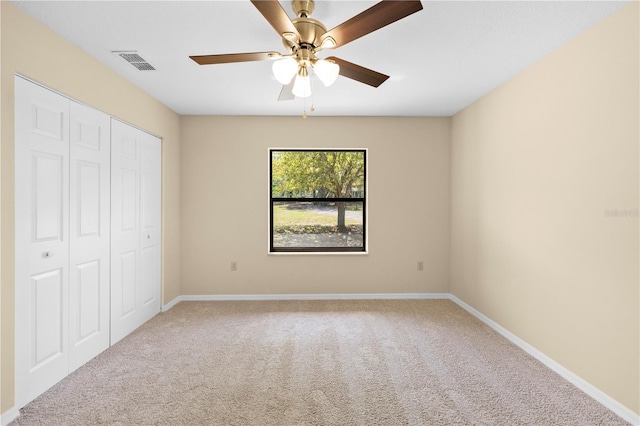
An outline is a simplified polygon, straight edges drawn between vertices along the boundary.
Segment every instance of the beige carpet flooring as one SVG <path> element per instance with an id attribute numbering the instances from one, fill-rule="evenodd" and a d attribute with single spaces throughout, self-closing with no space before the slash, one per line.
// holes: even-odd
<path id="1" fill-rule="evenodd" d="M 159 315 L 72 374 L 23 409 L 15 425 L 359 425 L 608 425 L 629 425 L 449 300 L 410 300 L 342 301 L 184 302 Z"/>

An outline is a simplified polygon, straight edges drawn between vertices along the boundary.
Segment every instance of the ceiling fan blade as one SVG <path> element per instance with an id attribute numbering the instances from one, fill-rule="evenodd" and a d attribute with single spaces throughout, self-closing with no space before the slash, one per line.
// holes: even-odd
<path id="1" fill-rule="evenodd" d="M 334 39 L 336 44 L 332 47 L 339 47 L 392 23 L 408 16 L 423 9 L 420 0 L 383 0 L 370 8 L 328 31 L 321 36 L 321 44 L 326 38 L 330 37 Z"/>
<path id="2" fill-rule="evenodd" d="M 300 40 L 300 35 L 287 14 L 280 4 L 278 0 L 250 0 L 253 4 L 260 12 L 264 17 L 272 26 L 280 36 L 288 40 L 295 42 L 296 40 Z"/>
<path id="3" fill-rule="evenodd" d="M 355 64 L 335 57 L 329 57 L 325 60 L 333 61 L 340 66 L 339 74 L 343 76 L 363 83 L 375 87 L 379 86 L 389 78 L 389 76 Z"/>
<path id="4" fill-rule="evenodd" d="M 292 79 L 292 80 L 289 84 L 285 85 L 283 85 L 280 94 L 278 98 L 278 101 L 283 101 L 292 100 L 296 97 L 295 96 L 292 91 L 293 89 L 294 79 Z"/>
<path id="5" fill-rule="evenodd" d="M 271 60 L 280 58 L 282 55 L 277 52 L 257 52 L 253 53 L 245 53 L 225 54 L 211 55 L 189 56 L 192 60 L 201 65 L 217 64 L 238 62 L 261 61 Z"/>

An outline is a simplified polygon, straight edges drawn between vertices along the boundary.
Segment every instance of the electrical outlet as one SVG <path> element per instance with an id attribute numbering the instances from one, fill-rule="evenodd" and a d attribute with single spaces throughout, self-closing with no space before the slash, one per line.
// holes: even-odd
<path id="1" fill-rule="evenodd" d="M 238 262 L 236 261 L 232 261 L 231 264 L 231 271 L 237 271 L 238 269 Z"/>
<path id="2" fill-rule="evenodd" d="M 417 266 L 417 270 L 419 271 L 423 271 L 424 269 L 424 262 L 422 261 L 418 261 Z"/>

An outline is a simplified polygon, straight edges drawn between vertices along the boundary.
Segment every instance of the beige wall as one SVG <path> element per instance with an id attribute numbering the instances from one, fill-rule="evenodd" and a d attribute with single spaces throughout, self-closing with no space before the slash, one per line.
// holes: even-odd
<path id="1" fill-rule="evenodd" d="M 450 118 L 371 118 L 275 117 L 190 117 L 182 117 L 182 294 L 379 293 L 448 292 L 449 192 L 449 140 Z M 359 148 L 368 148 L 369 255 L 268 255 L 268 147 Z M 238 272 L 230 272 L 231 261 L 238 261 Z M 417 261 L 424 261 L 424 272 L 417 271 Z"/>
<path id="2" fill-rule="evenodd" d="M 1 354 L 0 413 L 7 410 L 14 405 L 14 291 L 13 277 L 14 253 L 14 166 L 14 74 L 19 73 L 80 101 L 151 132 L 163 138 L 163 300 L 171 300 L 180 294 L 180 207 L 180 162 L 179 135 L 180 119 L 178 115 L 131 84 L 6 1 L 1 1 L 0 5 L 1 11 L 1 67 L 0 84 L 2 88 L 2 97 L 0 106 L 1 136 L 0 154 L 2 175 L 0 222 L 1 235 L 0 256 L 2 267 L 0 278 L 1 310 Z"/>
<path id="3" fill-rule="evenodd" d="M 634 1 L 454 117 L 452 123 L 452 178 L 451 292 L 547 355 L 637 413 L 639 412 L 639 261 L 638 230 L 639 63 L 638 3 Z M 626 217 L 611 217 L 606 213 L 613 210 L 629 213 Z"/>

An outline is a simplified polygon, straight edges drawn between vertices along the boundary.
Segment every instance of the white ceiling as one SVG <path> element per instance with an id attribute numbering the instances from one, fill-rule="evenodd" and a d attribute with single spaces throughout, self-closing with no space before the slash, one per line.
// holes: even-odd
<path id="1" fill-rule="evenodd" d="M 317 80 L 314 84 L 314 115 L 333 116 L 451 116 L 621 7 L 626 1 L 440 1 L 422 0 L 423 10 L 339 48 L 318 53 L 318 57 L 335 56 L 392 76 L 377 89 L 340 76 L 332 87 L 326 88 Z M 200 66 L 187 57 L 193 55 L 271 51 L 285 52 L 280 38 L 249 0 L 219 1 L 50 1 L 13 1 L 16 5 L 178 113 L 185 115 L 300 115 L 305 106 L 303 99 L 277 102 L 281 86 L 271 74 L 271 62 L 253 62 Z M 317 0 L 313 16 L 330 29 L 373 5 L 376 1 Z M 111 51 L 135 50 L 155 67 L 157 71 L 139 71 Z M 282 6 L 293 17 L 290 1 L 281 1 Z M 309 98 L 305 103 L 308 112 L 311 102 Z"/>

